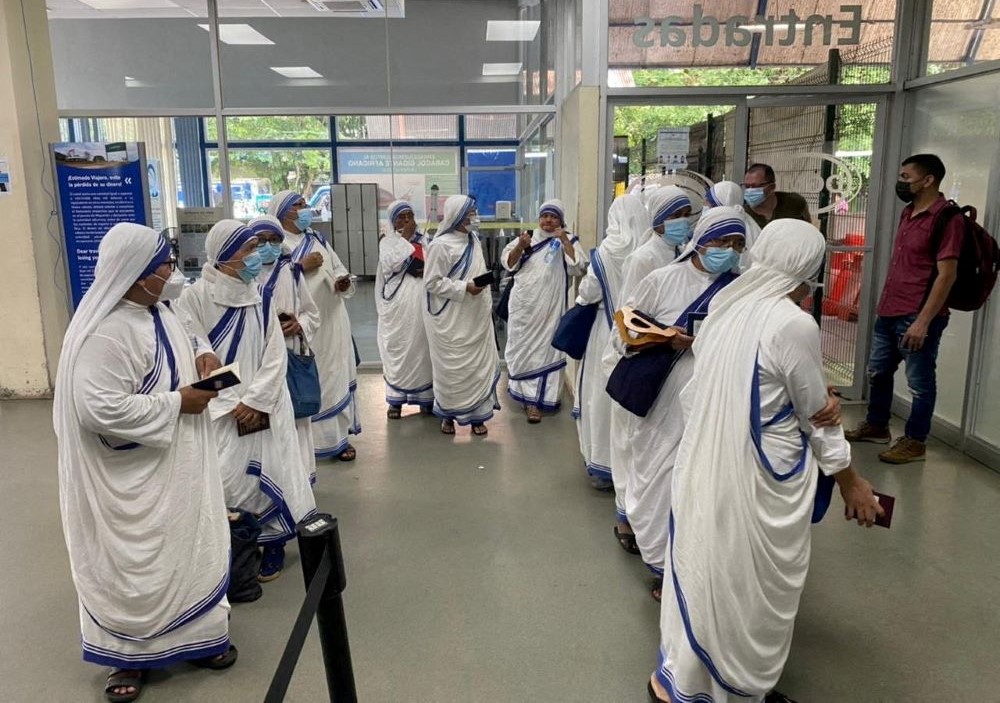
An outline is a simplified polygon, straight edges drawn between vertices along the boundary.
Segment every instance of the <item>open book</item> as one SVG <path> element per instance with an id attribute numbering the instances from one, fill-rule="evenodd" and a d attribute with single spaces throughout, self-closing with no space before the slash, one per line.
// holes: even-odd
<path id="1" fill-rule="evenodd" d="M 677 334 L 677 330 L 660 322 L 640 311 L 630 307 L 625 307 L 615 312 L 614 317 L 619 334 L 626 347 L 633 351 L 668 342 Z"/>
<path id="2" fill-rule="evenodd" d="M 191 384 L 193 388 L 210 391 L 219 391 L 237 385 L 241 382 L 238 362 L 233 362 L 235 363 L 219 368 L 204 378 Z"/>

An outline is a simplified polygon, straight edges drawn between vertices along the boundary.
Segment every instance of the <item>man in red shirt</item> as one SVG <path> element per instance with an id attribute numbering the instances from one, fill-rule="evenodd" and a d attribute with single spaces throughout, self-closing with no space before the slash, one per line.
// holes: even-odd
<path id="1" fill-rule="evenodd" d="M 936 399 L 936 361 L 941 337 L 950 317 L 946 301 L 957 274 L 957 263 L 964 235 L 964 224 L 958 215 L 945 225 L 938 247 L 931 240 L 936 220 L 947 202 L 939 190 L 946 168 L 938 156 L 930 154 L 919 154 L 908 158 L 902 163 L 896 188 L 896 195 L 908 204 L 903 210 L 896 236 L 890 266 L 878 308 L 869 361 L 870 397 L 867 418 L 856 429 L 845 433 L 850 441 L 887 443 L 892 439 L 889 431 L 894 375 L 900 363 L 904 361 L 909 389 L 913 397 L 911 412 L 905 427 L 905 435 L 879 457 L 883 462 L 901 464 L 923 460 Z"/>

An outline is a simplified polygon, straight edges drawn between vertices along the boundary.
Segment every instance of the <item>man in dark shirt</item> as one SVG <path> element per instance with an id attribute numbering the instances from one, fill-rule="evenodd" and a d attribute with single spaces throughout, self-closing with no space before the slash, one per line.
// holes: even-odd
<path id="1" fill-rule="evenodd" d="M 909 204 L 903 209 L 894 244 L 890 266 L 878 307 L 869 360 L 870 397 L 867 418 L 856 429 L 845 433 L 849 441 L 890 442 L 889 424 L 895 371 L 904 360 L 908 385 L 913 397 L 911 411 L 903 436 L 888 450 L 878 455 L 883 462 L 901 464 L 923 460 L 936 399 L 936 361 L 941 337 L 950 317 L 946 301 L 957 274 L 957 263 L 964 235 L 964 224 L 957 215 L 946 224 L 938 247 L 931 240 L 935 222 L 947 202 L 939 190 L 946 169 L 939 157 L 927 153 L 908 157 L 902 164 L 896 188 L 897 197 Z"/>
<path id="2" fill-rule="evenodd" d="M 805 199 L 797 193 L 777 191 L 775 172 L 769 164 L 755 163 L 748 168 L 745 174 L 743 183 L 744 191 L 744 199 L 748 207 L 747 211 L 761 228 L 772 221 L 780 219 L 796 219 L 811 223 L 811 216 Z"/>

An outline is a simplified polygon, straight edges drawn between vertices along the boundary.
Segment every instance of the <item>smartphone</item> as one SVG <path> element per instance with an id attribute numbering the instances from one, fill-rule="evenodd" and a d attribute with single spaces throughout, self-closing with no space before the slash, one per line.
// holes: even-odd
<path id="1" fill-rule="evenodd" d="M 474 285 L 481 288 L 485 288 L 491 286 L 495 281 L 495 277 L 494 272 L 489 271 L 479 276 L 475 277 L 472 281 Z"/>

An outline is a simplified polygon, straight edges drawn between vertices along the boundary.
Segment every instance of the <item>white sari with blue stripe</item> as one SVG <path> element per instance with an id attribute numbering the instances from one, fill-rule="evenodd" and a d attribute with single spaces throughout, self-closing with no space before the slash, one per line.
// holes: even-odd
<path id="1" fill-rule="evenodd" d="M 678 453 L 673 482 L 673 500 L 665 555 L 668 567 L 662 591 L 660 664 L 656 675 L 675 701 L 760 701 L 777 683 L 789 651 L 799 600 L 807 576 L 810 554 L 810 525 L 819 470 L 829 476 L 851 464 L 850 449 L 839 426 L 816 430 L 808 419 L 825 406 L 827 398 L 817 324 L 787 297 L 760 307 L 752 323 L 760 331 L 757 351 L 741 361 L 703 357 L 696 342 L 696 376 L 681 395 L 688 423 L 701 429 L 685 435 Z M 737 447 L 744 459 L 724 461 L 718 460 Z M 703 365 L 714 365 L 712 382 L 702 380 Z M 737 394 L 731 386 L 738 378 L 747 385 Z M 723 342 L 731 337 L 729 330 L 719 330 Z M 709 336 L 710 315 L 701 336 Z"/>
<path id="2" fill-rule="evenodd" d="M 414 257 L 414 243 L 427 247 L 429 242 L 424 235 L 417 233 L 412 243 L 393 230 L 379 241 L 379 263 L 375 280 L 375 299 L 378 316 L 378 343 L 386 389 L 386 400 L 391 405 L 400 406 L 405 404 L 418 405 L 430 411 L 433 403 L 433 373 L 429 347 L 422 310 L 425 302 L 424 279 L 406 272 Z"/>
<path id="3" fill-rule="evenodd" d="M 75 581 L 80 598 L 80 617 L 84 661 L 127 669 L 163 667 L 181 661 L 222 653 L 228 649 L 228 531 L 222 487 L 208 415 L 180 414 L 180 396 L 176 390 L 197 380 L 191 337 L 176 316 L 163 305 L 147 307 L 122 300 L 84 341 L 75 365 L 72 399 L 81 429 L 78 451 L 82 464 L 74 467 L 75 487 L 63 492 Z"/>
<path id="4" fill-rule="evenodd" d="M 184 291 L 177 305 L 193 333 L 207 338 L 223 364 L 238 363 L 242 383 L 222 391 L 209 404 L 221 466 L 227 506 L 246 510 L 255 515 L 262 524 L 261 543 L 283 543 L 293 536 L 295 525 L 316 509 L 307 471 L 302 464 L 291 401 L 286 381 L 287 350 L 274 309 L 265 310 L 255 284 L 247 284 L 206 267 L 201 279 Z M 239 403 L 269 415 L 270 428 L 240 437 L 232 413 Z"/>
<path id="5" fill-rule="evenodd" d="M 517 272 L 511 284 L 505 359 L 509 374 L 508 393 L 515 401 L 547 411 L 559 410 L 562 385 L 562 371 L 567 365 L 567 354 L 551 346 L 552 339 L 561 318 L 566 310 L 571 276 L 582 276 L 587 265 L 576 236 L 569 237 L 575 253 L 571 256 L 565 251 L 559 239 L 539 229 L 533 232 L 531 249 L 513 266 L 509 266 L 508 257 L 517 244 L 516 238 L 507 245 L 501 255 L 501 263 L 508 271 Z"/>
<path id="6" fill-rule="evenodd" d="M 312 420 L 316 459 L 337 457 L 348 447 L 350 434 L 360 434 L 361 428 L 356 399 L 357 366 L 350 322 L 344 301 L 355 294 L 353 281 L 346 291 L 336 291 L 336 281 L 350 274 L 330 244 L 318 233 L 310 230 L 305 234 L 286 231 L 284 242 L 292 251 L 292 263 L 299 264 L 310 253 L 316 252 L 322 254 L 323 262 L 319 269 L 304 274 L 305 281 L 320 312 L 320 323 L 312 342 L 321 383 L 322 409 Z"/>
<path id="7" fill-rule="evenodd" d="M 452 231 L 445 234 L 438 234 L 427 249 L 424 279 L 426 293 L 423 311 L 431 354 L 435 397 L 434 411 L 439 417 L 452 419 L 461 425 L 484 423 L 492 417 L 494 411 L 500 407 L 495 393 L 500 374 L 499 358 L 492 317 L 492 296 L 489 288 L 476 295 L 468 294 L 466 287 L 469 281 L 487 271 L 480 241 L 474 234 Z"/>

